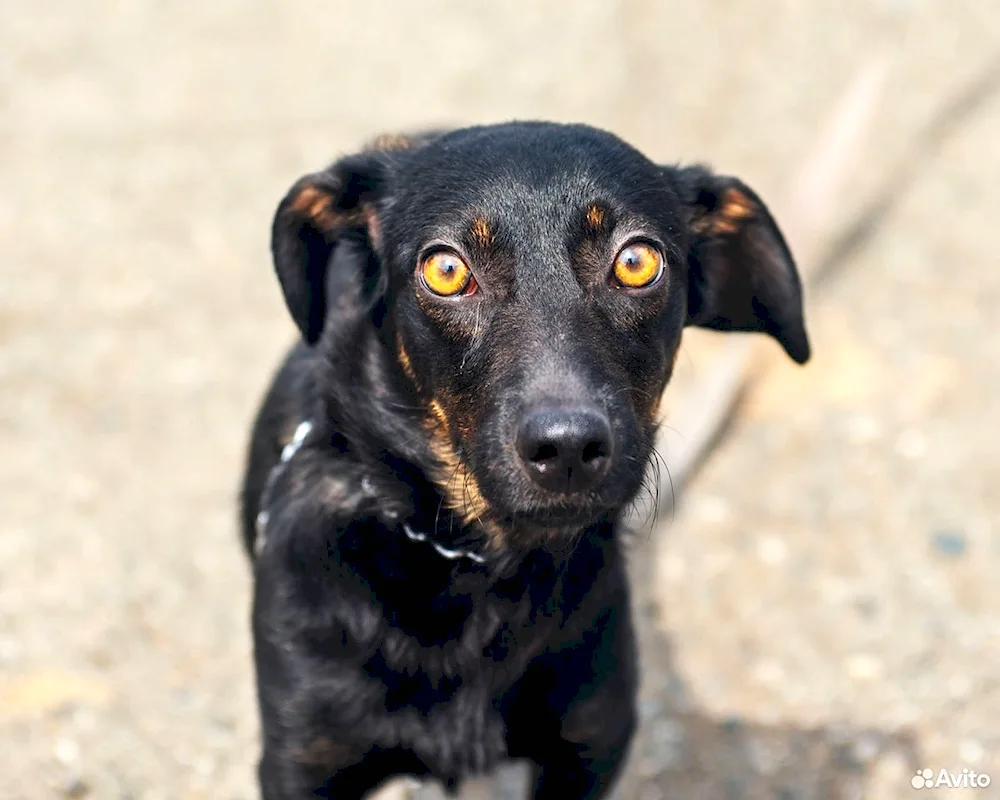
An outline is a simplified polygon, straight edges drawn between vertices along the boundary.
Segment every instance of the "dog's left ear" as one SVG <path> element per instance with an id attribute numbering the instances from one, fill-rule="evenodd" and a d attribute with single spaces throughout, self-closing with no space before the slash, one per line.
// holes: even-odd
<path id="1" fill-rule="evenodd" d="M 296 182 L 278 206 L 273 222 L 271 246 L 275 268 L 290 313 L 306 342 L 312 345 L 319 339 L 325 324 L 329 303 L 336 301 L 328 295 L 336 292 L 336 286 L 351 278 L 361 283 L 377 260 L 375 253 L 379 246 L 379 220 L 376 203 L 385 181 L 385 165 L 378 152 L 366 152 L 342 159 L 323 171 L 307 175 Z M 337 247 L 350 247 L 350 257 L 333 259 Z M 358 270 L 357 276 L 327 274 L 334 270 Z"/>
<path id="2" fill-rule="evenodd" d="M 715 174 L 702 166 L 668 170 L 685 208 L 691 245 L 688 254 L 688 313 L 686 324 L 728 331 L 764 331 L 779 341 L 792 360 L 803 364 L 810 357 L 810 347 L 804 324 L 801 282 L 792 256 L 780 231 L 765 205 L 752 190 L 736 178 Z"/>

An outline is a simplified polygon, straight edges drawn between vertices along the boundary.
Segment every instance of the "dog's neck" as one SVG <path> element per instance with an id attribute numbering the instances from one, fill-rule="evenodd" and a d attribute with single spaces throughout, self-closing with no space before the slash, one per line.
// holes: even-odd
<path id="1" fill-rule="evenodd" d="M 307 442 L 317 425 L 313 419 L 304 419 L 298 423 L 291 438 L 282 448 L 278 462 L 272 469 L 267 479 L 261 498 L 260 508 L 256 520 L 256 533 L 255 550 L 259 551 L 265 546 L 270 512 L 270 505 L 273 488 L 278 478 L 292 460 Z M 424 543 L 442 558 L 451 561 L 465 560 L 478 565 L 486 565 L 488 560 L 486 555 L 473 549 L 454 547 L 448 547 L 441 543 L 436 528 L 430 531 L 423 529 L 419 521 L 411 517 L 399 519 L 399 512 L 390 509 L 385 512 L 389 522 L 398 521 L 400 528 L 407 538 L 415 542 Z M 366 475 L 361 478 L 362 492 L 372 495 L 377 493 L 371 478 Z"/>

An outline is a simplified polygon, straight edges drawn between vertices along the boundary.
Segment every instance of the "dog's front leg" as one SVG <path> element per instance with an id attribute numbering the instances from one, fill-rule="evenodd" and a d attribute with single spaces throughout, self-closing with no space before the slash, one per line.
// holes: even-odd
<path id="1" fill-rule="evenodd" d="M 550 673 L 551 684 L 560 687 L 546 698 L 550 708 L 559 715 L 558 734 L 532 754 L 537 766 L 532 796 L 538 800 L 593 800 L 604 797 L 613 787 L 627 758 L 637 722 L 635 707 L 637 690 L 636 652 L 627 598 L 623 597 L 618 605 L 607 608 L 589 628 L 600 633 L 597 639 L 555 654 L 538 666 Z"/>
<path id="2" fill-rule="evenodd" d="M 605 796 L 614 785 L 626 760 L 635 725 L 634 716 L 628 713 L 611 720 L 609 726 L 585 742 L 571 742 L 565 739 L 552 752 L 547 760 L 537 768 L 531 796 L 537 800 L 596 800 Z"/>

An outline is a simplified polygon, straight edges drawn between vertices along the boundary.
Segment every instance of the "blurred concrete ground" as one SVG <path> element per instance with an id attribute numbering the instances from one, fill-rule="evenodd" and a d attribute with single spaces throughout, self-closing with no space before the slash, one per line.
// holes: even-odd
<path id="1" fill-rule="evenodd" d="M 777 197 L 862 57 L 888 38 L 899 51 L 864 163 L 838 220 L 848 221 L 935 108 L 989 61 L 1000 40 L 1000 9 L 992 2 L 693 2 L 463 3 L 147 2 L 8 2 L 0 7 L 0 631 L 0 798 L 253 798 L 256 725 L 249 658 L 247 573 L 235 531 L 234 496 L 249 418 L 268 373 L 293 334 L 269 268 L 266 234 L 275 201 L 295 178 L 382 130 L 527 117 L 585 121 L 614 130 L 662 161 L 704 160 L 744 178 L 766 198 Z M 647 800 L 661 797 L 906 798 L 917 766 L 991 773 L 991 788 L 938 795 L 1000 798 L 1000 452 L 997 216 L 1000 211 L 1000 102 L 990 102 L 931 158 L 874 239 L 810 300 L 815 360 L 801 371 L 775 357 L 729 436 L 695 481 L 674 518 L 634 545 L 646 670 L 644 726 L 619 796 Z M 709 365 L 694 345 L 681 360 L 692 376 Z"/>

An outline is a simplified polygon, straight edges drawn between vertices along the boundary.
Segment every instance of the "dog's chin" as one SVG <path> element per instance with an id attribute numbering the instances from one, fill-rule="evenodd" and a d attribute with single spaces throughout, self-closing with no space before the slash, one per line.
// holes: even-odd
<path id="1" fill-rule="evenodd" d="M 601 508 L 544 510 L 515 510 L 504 516 L 503 524 L 511 543 L 517 543 L 523 546 L 547 544 L 573 540 L 587 528 L 599 521 L 608 510 Z"/>

